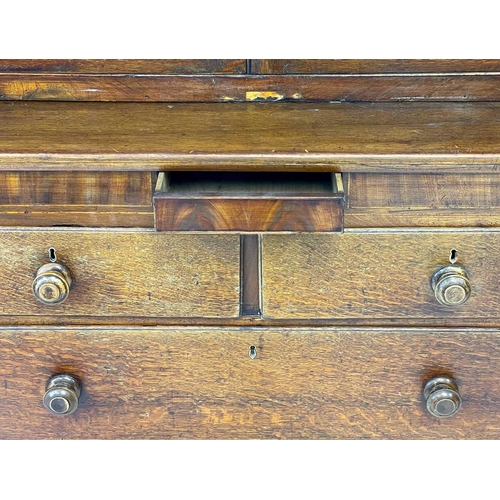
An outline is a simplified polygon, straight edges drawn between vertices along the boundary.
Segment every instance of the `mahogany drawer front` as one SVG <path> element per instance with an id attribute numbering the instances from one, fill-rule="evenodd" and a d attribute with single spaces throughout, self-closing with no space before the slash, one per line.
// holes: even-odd
<path id="1" fill-rule="evenodd" d="M 500 334 L 499 330 L 359 329 L 336 328 L 312 329 L 151 328 L 27 329 L 10 327 L 0 331 L 0 381 L 0 437 L 29 439 L 124 438 L 179 439 L 226 438 L 295 439 L 397 438 L 422 439 L 462 438 L 475 439 L 498 438 L 500 427 L 498 416 L 500 405 Z M 77 410 L 71 415 L 53 416 L 41 404 L 47 380 L 57 373 L 68 373 L 80 381 L 82 390 Z M 427 380 L 444 375 L 455 377 L 462 400 L 461 409 L 450 418 L 435 418 L 427 412 L 422 391 Z M 251 344 L 256 348 L 254 360 L 248 355 Z"/>
<path id="2" fill-rule="evenodd" d="M 496 230 L 399 230 L 395 231 L 363 230 L 334 235 L 265 235 L 262 244 L 262 300 L 264 317 L 269 319 L 384 318 L 493 318 L 499 316 L 500 291 L 497 268 L 500 257 L 500 232 Z M 453 249 L 457 265 L 464 269 L 470 284 L 470 298 L 460 305 L 450 306 L 439 303 L 431 285 L 431 280 L 436 271 L 450 264 Z"/>
<path id="3" fill-rule="evenodd" d="M 194 317 L 227 318 L 239 316 L 240 304 L 240 245 L 238 235 L 197 235 L 159 234 L 152 231 L 130 230 L 89 230 L 63 229 L 5 230 L 0 233 L 0 316 L 73 316 Z M 36 299 L 32 287 L 38 269 L 49 262 L 48 248 L 55 248 L 58 263 L 64 265 L 71 273 L 72 283 L 67 300 L 55 305 L 46 305 Z"/>

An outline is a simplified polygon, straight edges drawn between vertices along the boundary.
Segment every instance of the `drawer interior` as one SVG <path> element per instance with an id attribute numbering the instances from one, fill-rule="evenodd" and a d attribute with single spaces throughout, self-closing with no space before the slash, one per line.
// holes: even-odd
<path id="1" fill-rule="evenodd" d="M 301 173 L 293 172 L 235 172 L 191 171 L 177 171 L 165 173 L 165 178 L 160 179 L 159 189 L 171 194 L 179 195 L 194 196 L 198 194 L 218 196 L 232 195 L 253 196 L 274 196 L 315 195 L 324 196 L 339 192 L 339 180 L 334 174 L 322 172 Z"/>

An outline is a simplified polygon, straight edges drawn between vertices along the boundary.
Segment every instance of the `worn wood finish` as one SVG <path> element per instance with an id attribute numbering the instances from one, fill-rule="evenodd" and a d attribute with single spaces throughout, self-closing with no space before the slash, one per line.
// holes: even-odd
<path id="1" fill-rule="evenodd" d="M 154 196 L 155 226 L 157 231 L 192 231 L 283 232 L 330 232 L 341 231 L 343 227 L 344 196 L 341 175 L 313 173 L 309 174 L 283 173 L 198 173 L 194 172 L 182 173 L 171 172 L 170 176 L 161 173 L 158 179 L 157 189 Z"/>
<path id="2" fill-rule="evenodd" d="M 500 431 L 498 416 L 500 401 L 500 339 L 498 330 L 472 330 L 268 329 L 229 329 L 219 328 L 151 329 L 95 328 L 79 329 L 12 328 L 2 330 L 0 337 L 2 360 L 0 367 L 0 437 L 16 439 L 337 439 L 497 439 Z M 456 377 L 464 406 L 454 418 L 439 420 L 426 413 L 420 392 L 426 380 L 440 374 Z M 69 373 L 81 379 L 83 390 L 78 411 L 70 417 L 53 417 L 43 408 L 42 399 L 46 380 L 55 373 Z M 251 360 L 248 354 L 250 344 L 257 347 L 257 357 Z"/>
<path id="3" fill-rule="evenodd" d="M 360 231 L 334 235 L 307 235 L 263 236 L 263 315 L 268 318 L 287 319 L 310 318 L 463 318 L 499 317 L 497 305 L 500 299 L 496 268 L 500 257 L 500 232 L 494 230 L 432 231 Z M 472 295 L 466 303 L 456 307 L 443 306 L 438 303 L 431 288 L 430 281 L 435 270 L 449 263 L 451 249 L 457 250 L 457 263 L 465 267 L 472 285 Z"/>
<path id="4" fill-rule="evenodd" d="M 417 174 L 387 174 L 351 173 L 348 177 L 348 192 L 345 219 L 346 227 L 454 227 L 481 226 L 496 227 L 500 225 L 500 174 L 437 174 L 433 175 Z"/>
<path id="5" fill-rule="evenodd" d="M 239 262 L 240 258 L 239 237 L 235 235 L 169 235 L 137 230 L 84 230 L 67 228 L 47 230 L 2 230 L 0 241 L 0 315 L 71 316 L 112 316 L 210 317 L 214 318 L 235 317 L 239 316 Z M 64 304 L 50 307 L 37 302 L 31 288 L 37 269 L 48 262 L 47 250 L 50 246 L 56 249 L 59 262 L 70 269 L 75 284 Z"/>
<path id="6" fill-rule="evenodd" d="M 108 59 L 23 59 L 19 60 L 13 59 L 2 59 L 0 63 L 0 73 L 56 73 L 76 75 L 81 74 L 149 74 L 153 75 L 162 74 L 201 74 L 205 73 L 214 74 L 236 73 L 241 74 L 246 72 L 247 63 L 245 59 L 125 59 L 118 60 Z"/>
<path id="7" fill-rule="evenodd" d="M 259 74 L 364 74 L 383 73 L 404 74 L 427 73 L 457 73 L 500 72 L 500 60 L 490 59 L 259 59 L 250 60 L 252 73 Z"/>
<path id="8" fill-rule="evenodd" d="M 195 104 L 85 103 L 1 102 L 0 107 L 0 170 L 28 169 L 65 170 L 120 170 L 211 169 L 276 170 L 379 171 L 414 172 L 418 168 L 419 173 L 446 171 L 493 171 L 500 160 L 500 103 L 459 104 L 455 103 L 329 104 L 283 104 L 272 106 L 257 104 Z"/>
<path id="9" fill-rule="evenodd" d="M 500 74 L 496 73 L 475 74 L 471 73 L 452 73 L 393 75 L 243 75 L 137 75 L 41 73 L 33 74 L 21 73 L 0 73 L 0 100 L 86 101 L 157 102 L 232 102 L 315 101 L 364 102 L 379 101 L 388 102 L 401 101 L 468 102 L 500 100 L 499 80 Z"/>

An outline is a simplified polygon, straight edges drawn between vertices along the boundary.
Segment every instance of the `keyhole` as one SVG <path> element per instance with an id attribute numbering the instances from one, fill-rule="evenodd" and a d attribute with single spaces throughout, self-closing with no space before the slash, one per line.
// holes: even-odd
<path id="1" fill-rule="evenodd" d="M 57 257 L 55 248 L 52 247 L 48 249 L 49 257 L 49 261 L 54 263 L 55 261 L 56 263 Z"/>
<path id="2" fill-rule="evenodd" d="M 256 346 L 252 345 L 250 346 L 249 347 L 249 357 L 252 359 L 256 358 L 257 354 L 257 351 Z"/>
<path id="3" fill-rule="evenodd" d="M 452 249 L 450 252 L 450 259 L 449 257 L 450 263 L 454 264 L 457 260 L 457 251 L 456 249 Z"/>

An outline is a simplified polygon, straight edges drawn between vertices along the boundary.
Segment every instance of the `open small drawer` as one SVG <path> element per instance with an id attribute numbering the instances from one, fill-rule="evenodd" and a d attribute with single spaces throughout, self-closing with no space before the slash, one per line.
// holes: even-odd
<path id="1" fill-rule="evenodd" d="M 155 226 L 157 231 L 211 231 L 256 232 L 339 232 L 343 231 L 344 193 L 341 174 L 324 173 L 262 172 L 194 172 L 176 171 L 160 173 L 154 195 Z"/>

